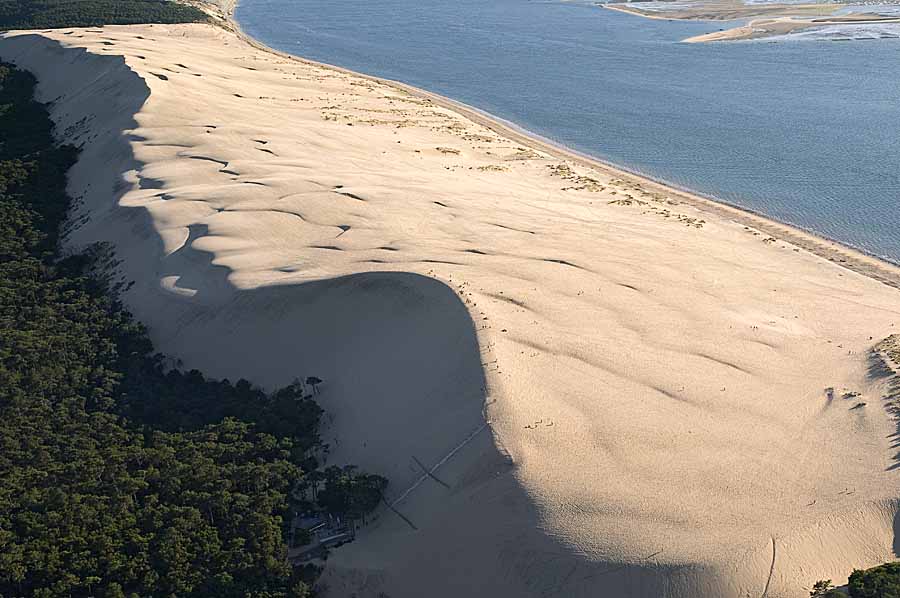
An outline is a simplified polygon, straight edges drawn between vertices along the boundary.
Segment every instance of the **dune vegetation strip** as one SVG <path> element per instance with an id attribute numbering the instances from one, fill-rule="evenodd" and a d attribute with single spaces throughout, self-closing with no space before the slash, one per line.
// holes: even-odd
<path id="1" fill-rule="evenodd" d="M 196 22 L 206 20 L 206 14 L 197 8 L 169 0 L 0 0 L 0 30 L 23 29 L 39 29 L 65 27 L 90 27 L 116 24 Z"/>
<path id="2" fill-rule="evenodd" d="M 76 254 L 59 252 L 61 228 L 71 201 L 65 192 L 66 172 L 79 154 L 74 147 L 56 145 L 45 106 L 32 100 L 35 79 L 29 74 L 0 63 L 0 277 L 0 596 L 285 596 L 307 596 L 316 568 L 293 568 L 288 561 L 288 541 L 302 546 L 306 532 L 291 525 L 297 512 L 339 516 L 351 521 L 364 517 L 380 502 L 387 480 L 346 467 L 319 468 L 328 447 L 318 433 L 323 412 L 310 395 L 313 388 L 298 382 L 268 394 L 245 382 L 212 381 L 196 371 L 182 372 L 155 351 L 146 331 L 118 302 L 108 249 L 100 245 Z"/>

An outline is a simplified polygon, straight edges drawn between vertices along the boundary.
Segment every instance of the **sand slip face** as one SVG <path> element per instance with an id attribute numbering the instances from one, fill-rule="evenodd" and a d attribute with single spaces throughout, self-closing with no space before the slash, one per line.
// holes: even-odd
<path id="1" fill-rule="evenodd" d="M 893 442 L 896 426 L 882 399 L 886 382 L 870 357 L 873 344 L 900 328 L 898 291 L 729 220 L 673 201 L 657 191 L 529 149 L 426 99 L 377 82 L 265 53 L 210 25 L 85 28 L 8 36 L 0 42 L 0 55 L 38 74 L 42 101 L 53 101 L 59 131 L 85 148 L 69 185 L 79 204 L 72 216 L 71 246 L 102 240 L 114 243 L 124 279 L 135 282 L 125 299 L 163 351 L 214 376 L 244 377 L 271 388 L 308 374 L 321 377 L 335 462 L 355 462 L 391 478 L 388 500 L 413 526 L 386 509 L 358 540 L 333 554 L 325 578 L 334 596 L 536 596 L 805 596 L 804 585 L 892 558 L 898 480 Z M 442 483 L 424 476 L 418 462 L 426 465 Z"/>

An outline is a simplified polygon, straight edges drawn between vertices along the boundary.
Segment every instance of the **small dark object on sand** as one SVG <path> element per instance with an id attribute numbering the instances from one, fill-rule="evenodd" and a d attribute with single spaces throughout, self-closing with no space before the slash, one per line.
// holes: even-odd
<path id="1" fill-rule="evenodd" d="M 317 386 L 323 382 L 320 378 L 313 376 L 309 376 L 311 377 L 307 377 L 305 383 L 308 385 L 312 386 L 314 394 L 318 394 Z"/>

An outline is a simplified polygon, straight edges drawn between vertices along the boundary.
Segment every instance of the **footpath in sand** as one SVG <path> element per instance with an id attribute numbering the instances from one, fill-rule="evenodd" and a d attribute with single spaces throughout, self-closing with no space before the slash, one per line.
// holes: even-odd
<path id="1" fill-rule="evenodd" d="M 897 284 L 897 270 L 783 227 L 605 170 L 497 132 L 425 97 L 374 80 L 264 52 L 217 26 L 182 25 L 114 27 L 11 34 L 0 40 L 0 56 L 35 72 L 62 137 L 84 147 L 69 184 L 78 203 L 71 216 L 70 247 L 101 240 L 114 244 L 124 280 L 135 282 L 124 298 L 163 351 L 215 377 L 244 377 L 271 389 L 306 374 L 321 377 L 334 463 L 353 462 L 391 478 L 387 500 L 407 521 L 385 507 L 355 542 L 334 552 L 323 576 L 331 596 L 450 597 L 798 597 L 814 582 L 892 558 L 899 493 L 893 407 L 883 399 L 888 381 L 871 349 L 900 326 L 900 291 L 859 271 Z"/>

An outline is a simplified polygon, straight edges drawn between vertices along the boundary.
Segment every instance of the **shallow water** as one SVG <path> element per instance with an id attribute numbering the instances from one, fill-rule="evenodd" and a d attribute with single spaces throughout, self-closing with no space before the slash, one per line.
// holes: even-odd
<path id="1" fill-rule="evenodd" d="M 774 36 L 767 38 L 771 41 L 868 41 L 874 40 L 900 39 L 900 23 L 872 23 L 868 24 L 856 24 L 848 25 L 844 24 L 815 27 L 800 30 L 782 35 Z"/>
<path id="2" fill-rule="evenodd" d="M 305 57 L 404 82 L 457 99 L 578 150 L 643 173 L 789 222 L 900 263 L 900 40 L 846 42 L 681 44 L 680 39 L 728 26 L 720 23 L 668 22 L 637 17 L 578 2 L 511 0 L 243 0 L 235 15 L 246 32 L 273 47 Z"/>

